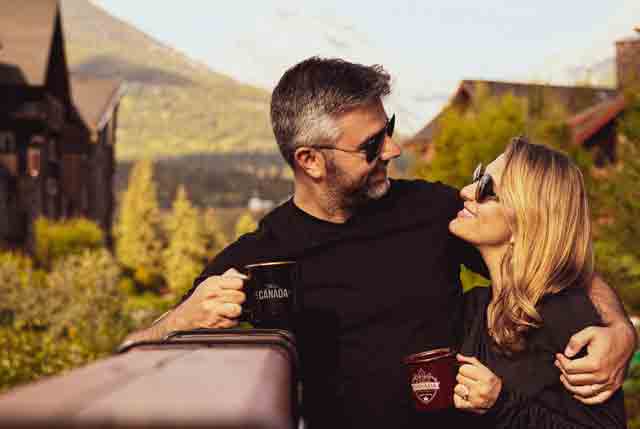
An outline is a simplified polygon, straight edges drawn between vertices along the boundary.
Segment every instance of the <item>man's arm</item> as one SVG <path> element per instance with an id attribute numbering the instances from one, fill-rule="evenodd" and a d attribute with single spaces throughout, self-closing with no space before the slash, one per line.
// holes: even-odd
<path id="1" fill-rule="evenodd" d="M 627 315 L 621 302 L 614 290 L 608 286 L 600 276 L 595 274 L 588 289 L 589 297 L 603 320 L 605 327 L 588 327 L 572 336 L 563 354 L 556 355 L 556 364 L 562 371 L 561 379 L 566 388 L 575 395 L 576 399 L 588 404 L 601 403 L 608 399 L 623 383 L 628 363 L 637 345 L 637 334 Z M 585 346 L 587 346 L 587 356 L 577 359 L 571 359 Z"/>
<path id="2" fill-rule="evenodd" d="M 129 335 L 122 344 L 121 348 L 134 342 L 161 340 L 171 332 L 199 328 L 229 328 L 238 324 L 237 319 L 242 311 L 241 304 L 245 301 L 245 296 L 242 290 L 246 276 L 231 268 L 220 276 L 211 276 L 198 285 L 192 294 L 176 308 L 165 313 L 147 328 L 135 332 Z"/>
<path id="3" fill-rule="evenodd" d="M 618 324 L 629 327 L 635 338 L 635 332 L 622 303 L 615 291 L 609 286 L 600 275 L 596 273 L 593 277 L 590 285 L 588 288 L 588 294 L 592 302 L 596 308 L 606 326 Z"/>

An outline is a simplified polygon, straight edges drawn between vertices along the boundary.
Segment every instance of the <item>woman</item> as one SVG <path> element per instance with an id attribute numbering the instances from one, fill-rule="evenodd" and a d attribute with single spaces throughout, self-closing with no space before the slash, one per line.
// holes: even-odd
<path id="1" fill-rule="evenodd" d="M 476 288 L 465 295 L 465 338 L 458 360 L 460 364 L 454 396 L 455 407 L 484 416 L 471 420 L 475 427 L 541 428 L 626 427 L 622 391 L 618 391 L 605 404 L 589 406 L 575 400 L 562 384 L 560 370 L 554 366 L 555 355 L 562 352 L 571 335 L 585 327 L 602 324 L 585 290 L 593 272 L 590 218 L 586 194 L 580 171 L 566 156 L 544 146 L 531 144 L 525 138 L 515 138 L 503 153 L 483 171 L 481 165 L 476 169 L 472 183 L 461 191 L 466 206 L 449 225 L 450 232 L 478 247 L 490 272 L 491 288 Z"/>

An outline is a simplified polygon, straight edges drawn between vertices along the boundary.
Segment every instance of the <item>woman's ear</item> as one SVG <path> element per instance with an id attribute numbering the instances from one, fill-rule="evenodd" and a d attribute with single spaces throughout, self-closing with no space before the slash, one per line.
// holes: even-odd
<path id="1" fill-rule="evenodd" d="M 325 174 L 325 160 L 323 156 L 320 156 L 320 151 L 317 150 L 310 147 L 298 147 L 294 153 L 294 162 L 298 167 L 301 170 L 314 179 L 321 179 Z"/>

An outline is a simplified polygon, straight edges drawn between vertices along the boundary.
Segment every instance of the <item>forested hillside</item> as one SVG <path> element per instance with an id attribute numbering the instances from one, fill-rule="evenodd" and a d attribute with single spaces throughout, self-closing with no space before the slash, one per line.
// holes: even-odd
<path id="1" fill-rule="evenodd" d="M 289 181 L 280 175 L 285 166 L 278 153 L 269 122 L 269 92 L 240 83 L 219 73 L 152 38 L 125 22 L 114 17 L 87 0 L 62 0 L 62 10 L 68 60 L 73 73 L 99 77 L 120 78 L 126 82 L 127 93 L 120 106 L 116 150 L 117 161 L 117 191 L 122 191 L 131 162 L 140 159 L 161 160 L 157 174 L 163 206 L 167 206 L 179 184 L 185 184 L 196 204 L 244 205 L 249 197 L 257 192 L 260 196 L 275 199 L 285 198 L 289 191 Z"/>
<path id="2" fill-rule="evenodd" d="M 269 95 L 267 91 L 239 83 L 226 76 L 214 72 L 177 51 L 158 42 L 126 23 L 110 15 L 87 0 L 63 0 L 62 5 L 68 59 L 73 72 L 105 77 L 120 77 L 127 82 L 128 92 L 120 111 L 118 159 L 174 156 L 204 152 L 275 152 L 274 142 L 268 119 Z"/>

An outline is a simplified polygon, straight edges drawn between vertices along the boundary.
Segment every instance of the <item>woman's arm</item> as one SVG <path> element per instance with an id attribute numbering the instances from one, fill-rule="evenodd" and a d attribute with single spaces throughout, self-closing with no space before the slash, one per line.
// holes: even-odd
<path id="1" fill-rule="evenodd" d="M 555 389 L 551 387 L 536 394 L 532 399 L 504 387 L 501 379 L 475 358 L 458 355 L 458 359 L 461 364 L 457 378 L 458 383 L 454 390 L 454 403 L 457 408 L 478 414 L 483 414 L 494 422 L 496 428 L 536 428 L 547 429 L 622 428 L 626 427 L 621 391 L 607 403 L 591 407 L 574 400 L 556 382 Z"/>
<path id="2" fill-rule="evenodd" d="M 587 404 L 593 404 L 600 403 L 608 399 L 623 383 L 628 363 L 637 345 L 637 335 L 618 297 L 613 289 L 609 287 L 599 275 L 594 275 L 591 284 L 587 289 L 588 295 L 605 325 L 600 327 L 593 326 L 585 328 L 571 337 L 567 344 L 563 354 L 557 354 L 556 364 L 563 374 L 562 381 L 566 388 L 579 400 Z M 581 358 L 575 358 L 578 352 L 586 345 L 587 355 Z"/>
<path id="3" fill-rule="evenodd" d="M 487 413 L 487 417 L 495 420 L 497 428 L 516 428 L 566 429 L 603 428 L 611 429 L 626 428 L 625 414 L 623 408 L 622 392 L 620 391 L 606 404 L 595 406 L 590 410 L 588 406 L 573 400 L 574 404 L 567 404 L 566 413 L 558 412 L 541 402 L 539 398 L 527 398 L 513 391 L 503 390 L 491 410 Z M 549 392 L 551 397 L 557 397 L 557 392 Z M 544 396 L 546 392 L 541 392 L 540 396 Z M 575 409 L 572 413 L 569 407 Z M 557 408 L 561 405 L 556 403 Z"/>

